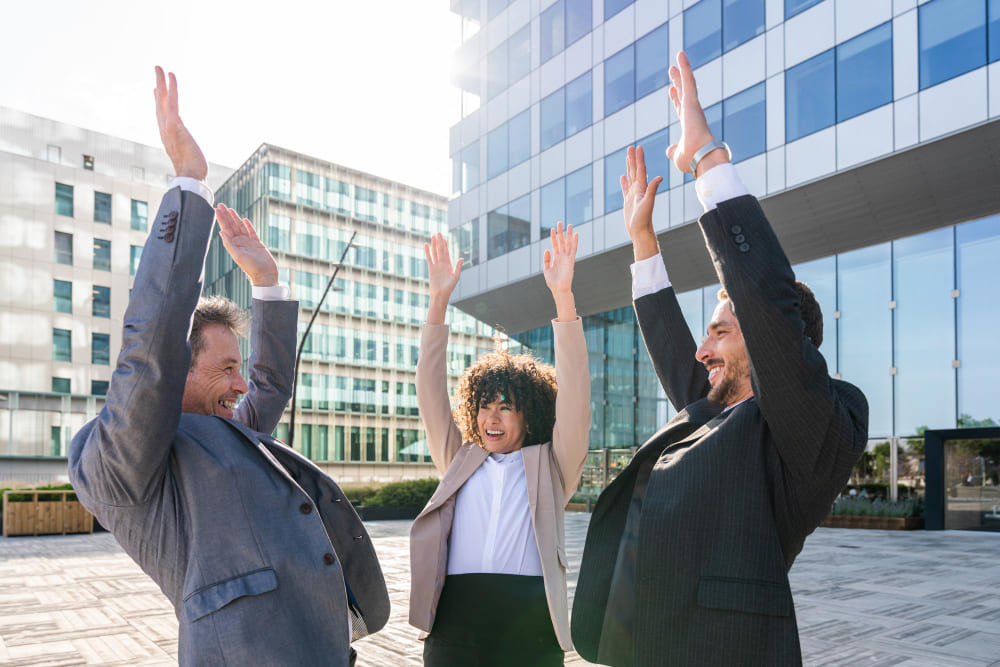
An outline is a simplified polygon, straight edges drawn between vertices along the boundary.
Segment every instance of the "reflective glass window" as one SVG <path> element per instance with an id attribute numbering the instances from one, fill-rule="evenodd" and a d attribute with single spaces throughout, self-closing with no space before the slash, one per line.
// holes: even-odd
<path id="1" fill-rule="evenodd" d="M 786 141 L 790 142 L 835 124 L 835 115 L 834 50 L 831 49 L 785 71 Z"/>
<path id="2" fill-rule="evenodd" d="M 604 94 L 605 110 L 606 117 L 630 104 L 635 100 L 634 43 L 605 60 L 604 66 L 605 88 Z"/>
<path id="3" fill-rule="evenodd" d="M 508 168 L 512 168 L 528 159 L 530 155 L 530 110 L 526 110 L 508 121 L 508 140 L 509 144 L 508 161 Z"/>
<path id="4" fill-rule="evenodd" d="M 592 99 L 592 75 L 590 71 L 565 85 L 565 119 L 566 127 L 565 131 L 566 137 L 571 136 L 591 125 L 593 104 Z"/>
<path id="5" fill-rule="evenodd" d="M 723 40 L 722 51 L 726 52 L 763 33 L 765 26 L 765 5 L 764 0 L 723 0 L 722 13 L 722 36 Z"/>
<path id="6" fill-rule="evenodd" d="M 838 293 L 841 315 L 839 322 L 839 356 L 842 378 L 860 388 L 866 396 L 869 406 L 869 433 L 872 439 L 892 435 L 892 377 L 889 372 L 893 363 L 890 301 L 891 296 L 890 246 L 886 243 L 838 255 Z"/>
<path id="7" fill-rule="evenodd" d="M 723 100 L 723 135 L 732 152 L 732 162 L 738 162 L 762 153 L 766 150 L 766 110 L 765 103 L 766 91 L 764 82 Z"/>
<path id="8" fill-rule="evenodd" d="M 480 255 L 479 250 L 479 228 L 478 219 L 464 223 L 452 231 L 452 241 L 451 246 L 458 250 L 456 259 L 462 258 L 466 267 L 478 264 Z"/>
<path id="9" fill-rule="evenodd" d="M 694 69 L 721 55 L 722 51 L 722 33 L 721 4 L 720 0 L 702 0 L 684 11 L 683 19 L 685 51 Z"/>
<path id="10" fill-rule="evenodd" d="M 636 0 L 604 0 L 604 19 L 607 20 L 614 16 L 631 4 Z"/>
<path id="11" fill-rule="evenodd" d="M 72 313 L 72 285 L 71 281 L 54 280 L 53 286 L 54 308 L 54 312 L 65 313 Z"/>
<path id="12" fill-rule="evenodd" d="M 509 203 L 508 212 L 508 246 L 510 250 L 515 250 L 526 245 L 530 242 L 530 195 L 526 195 Z"/>
<path id="13" fill-rule="evenodd" d="M 627 154 L 627 147 L 606 156 L 604 160 L 605 188 L 604 200 L 605 204 L 605 215 L 623 208 L 623 197 L 619 177 L 625 173 L 625 165 Z"/>
<path id="14" fill-rule="evenodd" d="M 565 42 L 567 46 L 574 43 L 592 30 L 592 4 L 591 0 L 565 0 L 566 15 L 565 24 Z"/>
<path id="15" fill-rule="evenodd" d="M 540 59 L 543 63 L 565 48 L 565 13 L 564 0 L 560 0 L 540 14 Z"/>
<path id="16" fill-rule="evenodd" d="M 268 213 L 268 230 L 267 235 L 269 247 L 277 250 L 290 251 L 290 218 L 272 213 Z"/>
<path id="17" fill-rule="evenodd" d="M 540 149 L 544 150 L 563 140 L 565 136 L 566 125 L 565 120 L 565 88 L 561 88 L 542 100 L 540 104 Z"/>
<path id="18" fill-rule="evenodd" d="M 488 54 L 487 61 L 487 95 L 488 99 L 492 99 L 506 88 L 508 84 L 507 63 L 507 48 L 508 44 L 506 41 Z"/>
<path id="19" fill-rule="evenodd" d="M 784 18 L 786 20 L 799 13 L 821 2 L 821 0 L 784 0 Z"/>
<path id="20" fill-rule="evenodd" d="M 57 264 L 69 265 L 73 265 L 73 238 L 72 234 L 65 233 L 56 231 L 54 234 L 54 240 L 55 260 Z"/>
<path id="21" fill-rule="evenodd" d="M 955 349 L 954 326 L 955 304 L 951 295 L 954 279 L 953 227 L 893 241 L 893 284 L 896 308 L 892 310 L 894 321 L 894 358 L 897 371 L 894 377 L 895 433 L 899 435 L 916 435 L 918 427 L 955 428 L 955 371 L 952 366 Z"/>
<path id="22" fill-rule="evenodd" d="M 97 365 L 110 365 L 110 338 L 109 334 L 92 333 L 92 359 L 91 363 Z"/>
<path id="23" fill-rule="evenodd" d="M 463 149 L 461 154 L 462 162 L 462 193 L 468 192 L 473 188 L 478 186 L 480 178 L 479 173 L 480 160 L 479 151 L 479 142 L 475 141 Z"/>
<path id="24" fill-rule="evenodd" d="M 71 382 L 69 378 L 51 377 L 51 391 L 55 393 L 62 393 L 69 394 L 71 389 L 70 384 Z"/>
<path id="25" fill-rule="evenodd" d="M 583 168 L 569 174 L 565 177 L 566 201 L 566 218 L 564 222 L 576 226 L 589 221 L 593 218 L 593 189 L 592 166 L 588 165 Z"/>
<path id="26" fill-rule="evenodd" d="M 488 0 L 487 5 L 488 18 L 492 19 L 510 4 L 510 0 Z"/>
<path id="27" fill-rule="evenodd" d="M 836 49 L 837 111 L 837 121 L 841 122 L 865 112 L 891 102 L 893 97 L 892 44 L 892 22 L 886 22 L 880 26 L 839 45 Z"/>
<path id="28" fill-rule="evenodd" d="M 1000 253 L 1000 215 L 956 226 L 956 272 L 959 295 L 957 302 L 958 312 L 958 406 L 959 417 L 965 422 L 990 418 L 1000 422 L 1000 410 L 997 399 L 997 379 L 1000 375 L 1000 356 L 997 352 L 997 333 L 1000 329 L 1000 310 L 997 299 L 996 263 Z"/>
<path id="29" fill-rule="evenodd" d="M 492 178 L 506 171 L 508 167 L 508 125 L 505 123 L 488 133 L 487 140 L 487 177 Z"/>
<path id="30" fill-rule="evenodd" d="M 71 333 L 69 330 L 53 328 L 53 361 L 60 361 L 71 362 Z"/>
<path id="31" fill-rule="evenodd" d="M 549 236 L 549 230 L 556 227 L 558 221 L 565 221 L 566 215 L 565 201 L 566 197 L 565 179 L 561 178 L 543 186 L 540 191 L 540 238 L 544 240 Z"/>
<path id="32" fill-rule="evenodd" d="M 55 183 L 55 213 L 62 216 L 73 217 L 73 196 L 74 190 L 73 186 L 60 183 Z"/>
<path id="33" fill-rule="evenodd" d="M 287 166 L 273 163 L 268 163 L 266 172 L 267 176 L 267 187 L 268 195 L 287 200 L 291 198 L 291 168 Z"/>
<path id="34" fill-rule="evenodd" d="M 812 291 L 821 309 L 823 320 L 823 339 L 819 349 L 827 363 L 828 374 L 833 375 L 838 372 L 838 363 L 837 320 L 835 316 L 837 309 L 836 257 L 832 256 L 793 266 L 796 279 L 806 284 Z"/>
<path id="35" fill-rule="evenodd" d="M 510 37 L 508 41 L 508 57 L 509 61 L 508 70 L 508 80 L 509 84 L 515 83 L 528 74 L 530 70 L 530 25 L 526 25 Z"/>
<path id="36" fill-rule="evenodd" d="M 108 240 L 94 238 L 93 243 L 93 269 L 98 270 L 107 271 L 111 271 L 111 242 Z"/>
<path id="37" fill-rule="evenodd" d="M 148 202 L 131 199 L 130 222 L 131 229 L 145 232 L 147 231 L 148 211 Z"/>
<path id="38" fill-rule="evenodd" d="M 133 276 L 136 274 L 141 258 L 143 246 L 130 245 L 130 275 Z"/>
<path id="39" fill-rule="evenodd" d="M 919 6 L 920 89 L 924 89 L 972 70 L 986 64 L 987 51 L 986 18 L 986 4 L 980 0 L 934 0 Z"/>
<path id="40" fill-rule="evenodd" d="M 91 389 L 90 394 L 96 396 L 106 396 L 109 386 L 109 382 L 107 381 L 91 380 Z"/>
<path id="41" fill-rule="evenodd" d="M 107 224 L 111 224 L 112 210 L 112 198 L 110 193 L 94 192 L 94 221 Z"/>
<path id="42" fill-rule="evenodd" d="M 296 198 L 297 202 L 311 206 L 322 207 L 321 183 L 322 179 L 320 175 L 301 170 L 296 170 Z"/>
<path id="43" fill-rule="evenodd" d="M 639 140 L 635 145 L 643 147 L 647 171 L 647 177 L 650 181 L 659 176 L 663 178 L 666 184 L 672 163 L 666 158 L 666 150 L 669 146 L 668 135 L 668 127 Z M 618 167 L 620 176 L 624 165 L 624 157 Z M 667 189 L 666 185 L 661 184 L 659 192 L 663 192 Z"/>
<path id="44" fill-rule="evenodd" d="M 668 84 L 668 71 L 671 61 L 668 41 L 668 22 L 637 40 L 635 44 L 635 95 L 637 99 L 642 97 Z"/>
<path id="45" fill-rule="evenodd" d="M 110 287 L 94 285 L 92 291 L 92 316 L 99 317 L 110 318 Z"/>
<path id="46" fill-rule="evenodd" d="M 507 245 L 507 233 L 508 229 L 507 218 L 507 206 L 505 205 L 494 211 L 489 212 L 487 216 L 487 258 L 492 259 L 498 257 L 507 253 L 509 249 Z"/>

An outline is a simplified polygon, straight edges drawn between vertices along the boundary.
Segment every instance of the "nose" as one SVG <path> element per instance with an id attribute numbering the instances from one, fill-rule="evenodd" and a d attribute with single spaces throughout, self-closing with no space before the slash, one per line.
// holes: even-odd
<path id="1" fill-rule="evenodd" d="M 706 338 L 696 351 L 695 357 L 698 362 L 703 363 L 712 357 L 712 351 L 711 338 Z"/>
<path id="2" fill-rule="evenodd" d="M 246 394 L 248 391 L 248 386 L 242 376 L 238 373 L 234 373 L 234 379 L 231 385 L 231 389 L 238 394 Z"/>

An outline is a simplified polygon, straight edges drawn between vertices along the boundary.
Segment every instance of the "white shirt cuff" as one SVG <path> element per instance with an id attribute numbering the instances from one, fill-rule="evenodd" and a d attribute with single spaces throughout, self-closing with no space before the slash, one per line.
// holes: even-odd
<path id="1" fill-rule="evenodd" d="M 656 254 L 646 259 L 635 262 L 631 265 L 632 279 L 632 289 L 633 301 L 645 296 L 663 290 L 671 285 L 661 254 Z"/>
<path id="2" fill-rule="evenodd" d="M 257 300 L 270 301 L 287 300 L 289 297 L 289 290 L 287 286 L 281 285 L 273 286 L 252 286 L 252 298 Z"/>
<path id="3" fill-rule="evenodd" d="M 740 179 L 735 167 L 730 163 L 725 163 L 708 170 L 697 179 L 695 187 L 697 195 L 706 212 L 714 210 L 718 203 L 750 193 Z"/>
<path id="4" fill-rule="evenodd" d="M 204 183 L 196 179 L 189 177 L 183 177 L 177 176 L 171 183 L 167 190 L 179 187 L 183 190 L 196 194 L 202 197 L 210 206 L 214 206 L 214 195 L 210 188 Z"/>

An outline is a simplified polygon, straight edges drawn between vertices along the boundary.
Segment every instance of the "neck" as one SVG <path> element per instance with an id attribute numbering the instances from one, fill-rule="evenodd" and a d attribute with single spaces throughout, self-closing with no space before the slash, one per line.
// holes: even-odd
<path id="1" fill-rule="evenodd" d="M 734 398 L 727 402 L 726 407 L 727 409 L 753 396 L 753 392 L 752 389 L 747 389 L 738 396 L 739 397 Z"/>

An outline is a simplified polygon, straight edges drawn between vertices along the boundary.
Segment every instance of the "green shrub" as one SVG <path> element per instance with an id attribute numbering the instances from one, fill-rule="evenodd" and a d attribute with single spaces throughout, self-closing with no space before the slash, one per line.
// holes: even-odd
<path id="1" fill-rule="evenodd" d="M 871 500 L 864 498 L 842 496 L 836 499 L 831 510 L 831 515 L 893 517 L 918 517 L 923 515 L 923 501 L 919 498 L 909 498 L 901 499 L 895 502 L 888 501 L 878 498 Z"/>
<path id="2" fill-rule="evenodd" d="M 439 480 L 435 479 L 421 479 L 396 482 L 387 484 L 378 489 L 376 493 L 364 500 L 362 504 L 366 507 L 424 507 L 437 488 Z"/>
<path id="3" fill-rule="evenodd" d="M 378 486 L 370 485 L 345 485 L 340 488 L 350 502 L 355 503 L 362 502 L 376 494 L 379 488 Z"/>
<path id="4" fill-rule="evenodd" d="M 53 490 L 72 490 L 72 485 L 68 483 L 59 485 L 49 485 L 27 488 L 16 489 L 16 491 Z M 35 498 L 33 494 L 19 493 L 12 493 L 5 497 L 11 502 L 33 502 Z M 50 501 L 58 501 L 62 499 L 62 494 L 39 494 L 37 499 L 41 502 Z M 9 490 L 14 491 L 14 489 L 0 489 L 0 508 L 4 501 L 4 493 Z M 69 501 L 74 501 L 78 499 L 75 494 L 67 494 L 66 499 Z"/>

